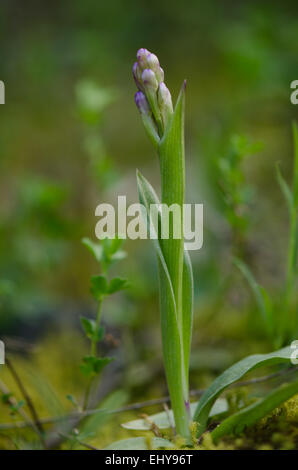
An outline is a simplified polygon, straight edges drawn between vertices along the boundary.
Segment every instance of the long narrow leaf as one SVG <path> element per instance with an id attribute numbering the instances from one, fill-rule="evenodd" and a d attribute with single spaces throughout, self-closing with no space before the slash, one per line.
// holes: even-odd
<path id="1" fill-rule="evenodd" d="M 154 245 L 158 257 L 159 273 L 160 291 L 161 327 L 163 352 L 165 363 L 165 369 L 172 406 L 175 411 L 175 420 L 177 424 L 178 416 L 183 417 L 184 422 L 180 424 L 188 429 L 187 416 L 185 415 L 186 385 L 184 381 L 184 353 L 181 333 L 178 323 L 176 304 L 171 278 L 168 269 L 159 241 L 154 239 Z M 137 182 L 140 201 L 146 208 L 148 218 L 152 228 L 158 234 L 158 227 L 152 227 L 154 221 L 150 220 L 150 206 L 153 204 L 158 204 L 158 199 L 154 190 L 148 181 L 138 172 L 137 175 Z"/>
<path id="2" fill-rule="evenodd" d="M 184 250 L 183 267 L 183 294 L 182 305 L 183 319 L 182 330 L 184 354 L 185 368 L 188 372 L 191 341 L 191 337 L 193 317 L 193 276 L 191 262 L 189 254 L 187 250 Z M 154 226 L 155 220 L 150 220 L 150 205 L 154 204 L 159 205 L 160 203 L 158 198 L 153 188 L 146 178 L 137 170 L 137 180 L 140 202 L 146 207 L 148 224 L 151 226 L 151 230 L 158 236 L 158 226 Z M 153 238 L 154 245 L 160 262 L 165 272 L 165 275 L 168 281 L 174 303 L 176 304 L 171 279 L 163 253 L 161 246 L 162 241 Z"/>
<path id="3" fill-rule="evenodd" d="M 294 382 L 283 386 L 271 392 L 262 399 L 255 403 L 236 413 L 222 422 L 211 434 L 211 435 L 215 443 L 220 438 L 228 434 L 239 434 L 247 427 L 251 426 L 267 415 L 276 408 L 296 394 L 298 393 L 298 381 Z"/>
<path id="4" fill-rule="evenodd" d="M 159 229 L 158 225 L 155 224 L 159 222 L 154 219 L 150 219 L 150 207 L 153 205 L 159 205 L 160 203 L 158 198 L 152 186 L 144 176 L 137 170 L 136 174 L 137 178 L 137 184 L 140 203 L 143 204 L 146 209 L 147 222 L 149 226 L 148 231 L 155 236 L 152 238 L 157 255 L 160 262 L 165 273 L 166 278 L 168 281 L 168 289 L 170 290 L 174 306 L 175 304 L 175 312 L 176 310 L 176 303 L 171 279 L 165 259 L 160 244 L 160 240 L 158 239 Z M 177 311 L 176 314 L 177 317 Z"/>
<path id="5" fill-rule="evenodd" d="M 198 422 L 198 430 L 199 434 L 205 431 L 206 426 L 209 414 L 213 404 L 218 397 L 228 386 L 237 381 L 247 373 L 262 366 L 266 366 L 283 363 L 290 363 L 292 351 L 290 346 L 268 354 L 261 354 L 249 356 L 240 361 L 229 368 L 218 377 L 215 380 L 203 395 L 195 412 L 194 420 Z"/>
<path id="6" fill-rule="evenodd" d="M 183 232 L 183 210 L 185 186 L 185 166 L 184 143 L 184 117 L 185 95 L 185 88 L 183 87 L 178 98 L 173 117 L 160 143 L 159 149 L 162 194 L 161 201 L 169 208 L 174 204 L 179 205 L 181 212 L 181 237 L 174 240 L 174 226 L 170 224 L 169 240 L 163 240 L 163 254 L 165 258 L 171 278 L 177 306 L 178 321 L 182 326 L 182 294 L 183 260 L 184 245 Z"/>

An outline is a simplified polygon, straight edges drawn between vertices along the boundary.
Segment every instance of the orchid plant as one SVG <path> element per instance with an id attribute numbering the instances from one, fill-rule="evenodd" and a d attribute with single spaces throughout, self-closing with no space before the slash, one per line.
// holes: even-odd
<path id="1" fill-rule="evenodd" d="M 179 205 L 183 221 L 183 208 L 185 192 L 184 114 L 186 81 L 184 81 L 175 106 L 173 106 L 171 94 L 164 82 L 164 72 L 156 55 L 145 49 L 140 49 L 137 54 L 137 60 L 133 67 L 133 76 L 138 89 L 135 95 L 135 102 L 140 113 L 146 131 L 158 154 L 160 167 L 161 183 L 161 204 L 153 188 L 141 173 L 137 170 L 137 182 L 140 201 L 145 207 L 150 231 L 155 233 L 154 244 L 158 260 L 162 344 L 165 369 L 172 410 L 150 416 L 148 420 L 140 419 L 122 425 L 127 429 L 150 430 L 153 424 L 160 429 L 174 427 L 177 434 L 184 438 L 186 445 L 194 445 L 191 423 L 196 422 L 195 440 L 206 431 L 211 416 L 218 415 L 224 418 L 220 425 L 211 433 L 214 442 L 225 434 L 241 432 L 247 425 L 251 425 L 298 392 L 298 379 L 274 390 L 251 406 L 245 407 L 229 417 L 227 402 L 218 398 L 223 391 L 249 372 L 259 367 L 277 364 L 291 365 L 292 350 L 290 346 L 268 354 L 259 354 L 247 357 L 226 370 L 211 384 L 198 402 L 190 404 L 189 397 L 189 364 L 192 329 L 193 305 L 193 278 L 191 262 L 188 253 L 184 248 L 183 229 L 180 237 L 174 236 L 176 219 L 173 219 L 167 240 L 161 237 L 161 226 L 164 206 Z M 107 449 L 147 448 L 142 437 L 115 442 Z M 154 438 L 153 447 L 171 447 L 172 443 L 166 439 Z M 152 205 L 159 207 L 158 217 L 151 218 L 150 209 Z"/>
<path id="2" fill-rule="evenodd" d="M 163 217 L 161 211 L 159 224 L 153 227 L 154 221 L 149 220 L 151 230 L 155 230 L 157 237 L 155 245 L 158 257 L 162 342 L 165 368 L 169 391 L 175 418 L 177 432 L 186 438 L 190 436 L 189 425 L 191 420 L 189 402 L 189 364 L 193 309 L 193 280 L 191 263 L 188 253 L 184 249 L 183 226 L 183 209 L 185 189 L 184 123 L 184 110 L 186 81 L 182 86 L 175 108 L 173 107 L 171 94 L 164 82 L 164 73 L 156 56 L 145 49 L 140 49 L 137 54 L 137 60 L 133 67 L 133 74 L 138 90 L 135 95 L 135 101 L 140 113 L 147 133 L 158 153 L 160 166 L 161 182 L 161 197 L 162 207 L 176 205 L 181 209 L 180 229 L 180 237 L 174 236 L 176 219 L 170 226 L 168 239 L 159 238 L 160 223 Z M 150 183 L 137 171 L 137 178 L 140 201 L 146 208 L 148 215 L 151 204 L 159 204 L 158 198 Z"/>

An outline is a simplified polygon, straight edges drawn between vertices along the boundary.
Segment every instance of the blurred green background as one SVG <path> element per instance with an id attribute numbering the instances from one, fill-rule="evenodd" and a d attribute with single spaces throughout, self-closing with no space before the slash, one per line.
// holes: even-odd
<path id="1" fill-rule="evenodd" d="M 278 161 L 286 179 L 291 183 L 293 154 L 291 123 L 297 116 L 298 108 L 290 103 L 290 82 L 298 77 L 298 8 L 295 2 L 189 0 L 184 4 L 174 0 L 113 2 L 68 0 L 50 2 L 3 0 L 0 7 L 1 77 L 6 86 L 6 104 L 0 108 L 0 336 L 7 339 L 8 350 L 22 353 L 40 342 L 53 342 L 61 357 L 72 354 L 71 344 L 80 340 L 80 315 L 93 315 L 95 305 L 89 293 L 90 276 L 99 270 L 80 240 L 85 236 L 95 239 L 95 207 L 102 202 L 115 202 L 117 195 L 127 195 L 128 201 L 138 202 L 134 169 L 138 168 L 159 188 L 158 161 L 146 136 L 133 99 L 135 88 L 131 72 L 137 48 L 145 47 L 157 54 L 165 71 L 167 85 L 176 99 L 183 79 L 187 78 L 186 150 L 187 160 L 187 201 L 204 203 L 204 245 L 201 251 L 190 253 L 194 264 L 196 298 L 193 367 L 198 371 L 221 369 L 246 353 L 268 350 L 249 288 L 231 264 L 231 257 L 239 249 L 260 282 L 273 292 L 284 279 L 288 231 L 288 217 L 285 204 L 276 180 L 275 166 Z M 130 280 L 131 288 L 124 294 L 119 294 L 105 305 L 103 320 L 111 337 L 106 345 L 118 359 L 110 374 L 120 369 L 130 399 L 144 395 L 145 386 L 162 373 L 156 271 L 152 247 L 149 241 L 128 242 L 124 246 L 129 256 L 113 269 Z M 240 181 L 232 182 L 241 186 L 239 221 L 233 219 L 222 193 L 223 164 L 235 152 L 240 154 Z M 151 395 L 159 396 L 166 389 L 162 378 L 156 390 L 149 389 Z M 192 376 L 193 386 L 205 382 L 198 372 Z M 232 224 L 242 241 L 235 247 Z M 44 365 L 43 374 L 48 376 L 54 367 Z M 63 383 L 63 393 L 71 389 L 71 383 Z M 231 189 L 226 180 L 225 195 Z"/>

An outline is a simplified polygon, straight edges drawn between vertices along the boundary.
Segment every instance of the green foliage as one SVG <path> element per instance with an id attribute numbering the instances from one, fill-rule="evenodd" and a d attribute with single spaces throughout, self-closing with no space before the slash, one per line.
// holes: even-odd
<path id="1" fill-rule="evenodd" d="M 91 276 L 91 292 L 96 300 L 101 301 L 104 297 L 115 293 L 125 289 L 129 286 L 126 279 L 119 278 L 115 278 L 108 282 L 105 276 L 97 275 L 99 276 Z"/>
<path id="2" fill-rule="evenodd" d="M 263 398 L 246 408 L 241 410 L 223 421 L 210 433 L 215 443 L 218 439 L 228 434 L 233 434 L 237 435 L 242 433 L 246 427 L 249 427 L 253 425 L 291 397 L 298 393 L 298 381 L 296 380 L 295 382 L 283 385 L 279 388 L 272 391 Z"/>
<path id="3" fill-rule="evenodd" d="M 111 280 L 108 287 L 108 294 L 112 294 L 128 288 L 128 283 L 126 279 L 120 278 L 118 277 Z"/>
<path id="4" fill-rule="evenodd" d="M 161 313 L 163 350 L 167 379 L 173 408 L 174 412 L 185 416 L 185 403 L 188 399 L 188 391 L 187 387 L 188 375 L 190 343 L 192 320 L 192 275 L 191 270 L 186 263 L 189 262 L 186 254 L 183 261 L 184 292 L 182 308 L 184 317 L 179 320 L 178 315 L 175 296 L 172 281 L 164 255 L 161 242 L 157 238 L 154 242 L 159 264 Z M 158 228 L 153 226 L 154 221 L 150 220 L 149 213 L 150 204 L 158 204 L 158 199 L 150 183 L 138 172 L 137 174 L 139 197 L 141 202 L 146 208 L 148 216 L 149 225 L 154 232 L 158 234 Z M 177 370 L 182 370 L 183 377 L 177 374 Z M 177 423 L 175 415 L 175 422 Z"/>
<path id="5" fill-rule="evenodd" d="M 106 276 L 108 270 L 113 262 L 123 259 L 125 254 L 121 249 L 122 241 L 117 238 L 111 240 L 107 239 L 103 240 L 101 244 L 96 243 L 85 237 L 82 242 L 91 253 L 99 264 L 106 275 L 95 275 L 91 277 L 91 293 L 98 303 L 97 313 L 95 319 L 90 319 L 85 317 L 81 317 L 81 323 L 86 336 L 90 341 L 90 354 L 84 357 L 80 368 L 83 374 L 89 378 L 89 383 L 86 390 L 84 408 L 88 407 L 89 394 L 93 379 L 113 360 L 113 358 L 97 356 L 97 344 L 104 339 L 105 332 L 104 328 L 100 325 L 101 317 L 102 302 L 106 297 L 126 288 L 127 288 L 127 281 L 118 277 L 113 279 L 109 282 Z"/>
<path id="6" fill-rule="evenodd" d="M 212 417 L 216 417 L 216 421 L 222 420 L 220 424 L 211 432 L 211 437 L 215 443 L 224 436 L 231 433 L 238 434 L 248 427 L 252 426 L 294 395 L 298 393 L 298 384 L 297 380 L 272 391 L 264 397 L 244 408 L 242 407 L 238 412 L 238 405 L 234 411 L 230 405 L 229 400 L 218 398 L 221 393 L 229 386 L 236 382 L 247 373 L 260 367 L 278 364 L 286 363 L 290 364 L 292 349 L 290 346 L 281 350 L 268 354 L 249 356 L 229 368 L 218 377 L 205 392 L 200 400 L 191 404 L 190 408 L 191 414 L 195 423 L 194 428 L 193 445 L 196 446 L 197 437 L 202 435 L 206 429 L 207 423 Z M 122 425 L 126 430 L 150 431 L 155 426 L 160 430 L 174 428 L 174 415 L 172 410 L 167 411 L 143 417 L 145 418 L 128 422 Z M 232 415 L 226 418 L 227 411 Z"/>
<path id="7" fill-rule="evenodd" d="M 88 238 L 83 238 L 82 241 L 83 245 L 87 247 L 94 257 L 98 263 L 100 263 L 104 272 L 108 270 L 113 263 L 120 261 L 126 257 L 126 253 L 121 248 L 124 240 L 117 238 L 111 239 L 106 238 L 100 242 L 102 243 L 97 242 L 97 244 Z"/>
<path id="8" fill-rule="evenodd" d="M 86 335 L 90 340 L 98 342 L 102 340 L 104 336 L 105 332 L 104 327 L 100 326 L 97 325 L 95 320 L 84 317 L 81 317 L 81 323 L 85 332 Z"/>
<path id="9" fill-rule="evenodd" d="M 200 400 L 194 415 L 194 419 L 198 424 L 198 435 L 202 434 L 205 430 L 210 411 L 215 401 L 218 397 L 228 386 L 237 381 L 247 373 L 259 367 L 285 363 L 290 364 L 292 350 L 290 346 L 269 354 L 261 354 L 249 356 L 243 359 L 226 370 L 218 377 L 214 381 L 205 392 Z"/>
<path id="10" fill-rule="evenodd" d="M 81 366 L 81 370 L 83 374 L 89 377 L 95 376 L 99 374 L 105 366 L 106 366 L 114 359 L 107 357 L 101 358 L 93 356 L 85 356 L 83 359 L 83 363 Z"/>
<path id="11" fill-rule="evenodd" d="M 105 276 L 99 275 L 95 276 L 91 276 L 91 292 L 96 300 L 101 301 L 106 294 L 107 296 L 108 290 L 108 282 Z"/>

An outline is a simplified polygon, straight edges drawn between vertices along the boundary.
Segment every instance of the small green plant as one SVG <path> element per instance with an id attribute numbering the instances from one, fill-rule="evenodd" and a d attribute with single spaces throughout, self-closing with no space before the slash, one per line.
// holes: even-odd
<path id="1" fill-rule="evenodd" d="M 105 239 L 100 243 L 96 243 L 85 237 L 82 241 L 93 255 L 96 260 L 101 266 L 103 274 L 97 275 L 91 277 L 91 292 L 97 303 L 97 312 L 94 320 L 86 317 L 81 317 L 81 323 L 86 336 L 90 342 L 90 354 L 85 356 L 81 365 L 81 370 L 89 379 L 84 399 L 83 410 L 88 407 L 90 391 L 94 380 L 101 372 L 113 359 L 109 357 L 99 357 L 97 353 L 97 345 L 104 338 L 105 334 L 104 328 L 101 324 L 101 320 L 102 304 L 105 298 L 117 292 L 127 288 L 127 280 L 118 277 L 114 278 L 109 281 L 107 277 L 108 271 L 111 265 L 115 262 L 125 257 L 125 253 L 121 248 L 123 240 L 117 238 L 113 239 Z"/>

